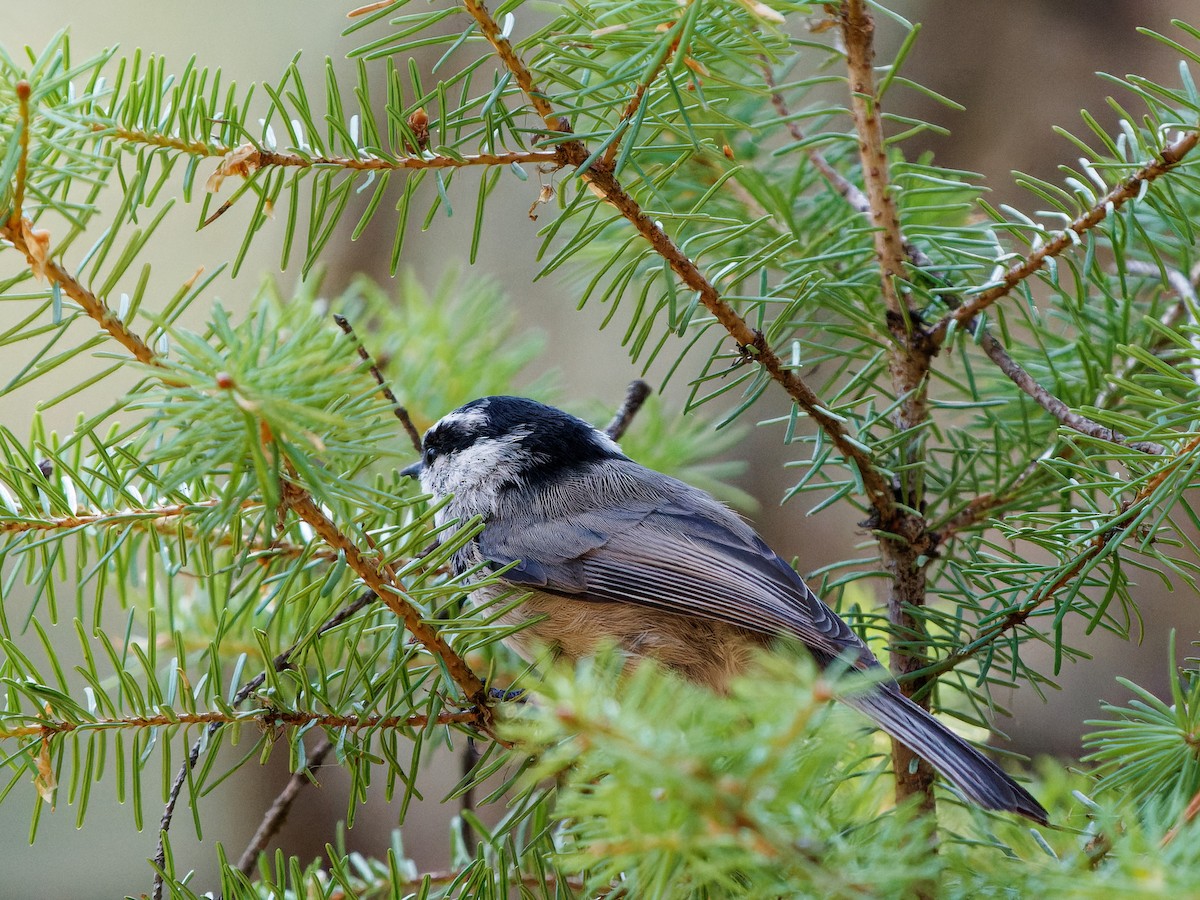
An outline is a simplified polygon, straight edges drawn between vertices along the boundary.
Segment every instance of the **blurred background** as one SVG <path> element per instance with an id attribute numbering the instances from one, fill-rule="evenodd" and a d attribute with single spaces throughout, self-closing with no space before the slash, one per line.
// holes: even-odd
<path id="1" fill-rule="evenodd" d="M 924 26 L 903 74 L 966 106 L 964 113 L 934 105 L 917 92 L 893 90 L 887 110 L 930 120 L 949 129 L 949 136 L 927 135 L 905 145 L 909 156 L 929 149 L 941 165 L 982 172 L 996 202 L 1032 210 L 1038 205 L 1013 185 L 1012 169 L 1053 180 L 1059 162 L 1072 162 L 1078 154 L 1050 126 L 1080 129 L 1079 109 L 1088 108 L 1106 125 L 1114 121 L 1104 102 L 1111 88 L 1095 73 L 1137 73 L 1175 85 L 1177 59 L 1161 44 L 1135 33 L 1139 25 L 1165 33 L 1173 16 L 1197 18 L 1195 0 L 893 0 L 892 8 Z M 52 4 L 0 4 L 0 45 L 14 57 L 27 45 L 37 52 L 64 26 L 78 60 L 113 45 L 166 55 L 169 71 L 179 71 L 191 55 L 240 83 L 277 80 L 298 51 L 301 71 L 317 84 L 326 54 L 351 73 L 343 55 L 366 38 L 340 36 L 350 4 L 303 0 L 280 4 L 147 4 L 130 0 L 60 0 Z M 554 214 L 548 207 L 536 224 L 525 215 L 538 186 L 504 178 L 487 214 L 478 272 L 508 287 L 523 321 L 548 336 L 541 370 L 558 372 L 561 397 L 616 405 L 626 384 L 639 374 L 619 346 L 619 330 L 596 331 L 603 308 L 576 309 L 576 298 L 552 279 L 535 283 L 537 231 Z M 30 804 L 14 794 L 0 808 L 0 896 L 105 897 L 149 889 L 149 869 L 141 862 L 154 852 L 155 791 L 147 791 L 147 831 L 136 833 L 130 812 L 110 802 L 112 788 L 101 783 L 82 829 L 64 803 L 41 819 L 36 846 L 27 847 Z M 1200 605 L 1190 591 L 1168 593 L 1148 580 L 1141 598 L 1146 627 L 1140 646 L 1093 634 L 1086 644 L 1095 658 L 1063 670 L 1060 691 L 1042 700 L 1030 691 L 1006 699 L 1016 716 L 1000 723 L 1023 752 L 1076 755 L 1084 720 L 1099 713 L 1098 699 L 1124 700 L 1115 673 L 1161 691 L 1166 685 L 1165 647 L 1169 628 L 1178 628 L 1182 648 L 1200 629 Z M 779 499 L 791 482 L 776 429 L 753 429 L 731 455 L 749 463 L 740 485 L 760 501 L 756 523 L 781 556 L 797 556 L 804 572 L 848 556 L 865 539 L 849 511 L 830 509 L 807 519 L 799 502 L 781 508 Z M 196 885 L 211 886 L 212 842 L 221 841 L 235 858 L 287 776 L 285 752 L 264 769 L 249 766 L 204 800 L 205 844 L 198 849 L 189 813 L 180 810 L 172 833 L 180 870 L 197 865 Z M 221 223 L 197 233 L 195 207 L 181 207 L 156 236 L 151 295 L 171 291 L 201 267 L 212 269 L 240 242 L 246 212 L 235 207 Z M 305 790 L 278 842 L 306 859 L 320 855 L 346 813 L 345 776 L 335 767 L 320 771 L 321 790 Z M 438 802 L 458 776 L 458 761 L 447 757 L 442 780 L 429 782 L 405 825 L 405 849 L 427 869 L 442 866 L 453 807 Z M 436 219 L 429 233 L 411 235 L 403 262 L 431 285 L 449 268 L 464 268 L 471 215 Z M 346 229 L 328 245 L 326 291 L 335 294 L 358 271 L 386 282 L 390 223 L 381 215 L 358 243 L 351 243 Z M 279 243 L 268 234 L 258 239 L 238 279 L 220 278 L 196 312 L 218 300 L 236 312 L 265 274 L 273 274 L 288 292 L 295 283 L 295 272 L 278 273 Z M 346 845 L 367 854 L 383 853 L 399 812 L 375 797 L 359 815 Z M 35 403 L 55 387 L 45 380 L 5 400 L 5 424 L 19 435 L 27 432 Z M 48 412 L 52 429 L 67 431 L 90 397 L 86 393 Z M 777 393 L 768 392 L 755 416 L 762 421 L 785 411 Z M 880 18 L 880 58 L 887 59 L 899 31 Z M 667 411 L 678 410 L 686 377 L 667 390 Z M 475 195 L 468 178 L 453 185 L 468 210 Z M 0 360 L 0 378 L 23 361 Z M 106 380 L 100 394 L 106 399 L 115 388 Z M 3 256 L 0 274 L 16 263 Z"/>

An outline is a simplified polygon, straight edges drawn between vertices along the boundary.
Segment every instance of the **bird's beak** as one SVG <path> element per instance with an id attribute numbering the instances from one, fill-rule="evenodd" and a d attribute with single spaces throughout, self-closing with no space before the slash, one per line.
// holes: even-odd
<path id="1" fill-rule="evenodd" d="M 418 461 L 401 470 L 400 475 L 408 477 L 419 477 L 423 469 L 423 464 L 421 460 Z"/>

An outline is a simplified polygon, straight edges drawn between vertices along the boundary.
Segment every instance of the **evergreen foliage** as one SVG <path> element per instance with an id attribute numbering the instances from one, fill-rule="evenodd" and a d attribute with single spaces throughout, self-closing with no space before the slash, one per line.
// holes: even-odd
<path id="1" fill-rule="evenodd" d="M 901 74 L 918 29 L 878 4 L 732 0 L 561 2 L 544 15 L 521 2 L 395 1 L 356 10 L 347 29 L 358 78 L 307 83 L 294 64 L 275 81 L 237 89 L 193 58 L 178 67 L 139 52 L 75 61 L 65 32 L 40 51 L 0 51 L 0 222 L 5 396 L 89 354 L 102 367 L 42 405 L 72 404 L 82 388 L 114 384 L 110 406 L 83 410 L 69 435 L 0 433 L 0 802 L 32 804 L 31 841 L 53 803 L 84 825 L 92 803 L 128 805 L 134 829 L 162 829 L 143 876 L 155 895 L 505 897 L 1179 896 L 1200 881 L 1197 667 L 1173 668 L 1171 704 L 1145 691 L 1095 724 L 1086 774 L 1045 762 L 1032 787 L 1060 828 L 1042 832 L 965 807 L 939 786 L 937 818 L 928 771 L 827 700 L 856 686 L 781 652 L 725 697 L 714 697 L 647 666 L 624 678 L 612 657 L 534 676 L 502 646 L 506 606 L 471 611 L 446 563 L 478 523 L 447 526 L 436 549 L 433 509 L 397 471 L 412 453 L 385 397 L 328 312 L 348 315 L 420 428 L 471 397 L 515 389 L 555 401 L 549 380 L 528 377 L 541 346 L 492 286 L 460 276 L 427 290 L 401 267 L 416 226 L 453 209 L 474 218 L 468 260 L 486 239 L 481 220 L 500 178 L 519 179 L 542 204 L 541 274 L 569 283 L 579 304 L 602 303 L 631 359 L 688 385 L 685 419 L 651 404 L 624 444 L 632 456 L 749 506 L 713 455 L 734 445 L 764 392 L 790 397 L 790 413 L 768 425 L 790 449 L 798 476 L 786 496 L 796 515 L 850 503 L 878 551 L 831 568 L 813 582 L 876 647 L 888 647 L 905 689 L 981 738 L 996 712 L 995 686 L 1048 687 L 1098 627 L 1128 638 L 1139 623 L 1132 578 L 1154 575 L 1196 591 L 1198 517 L 1187 492 L 1200 465 L 1199 215 L 1200 30 L 1180 21 L 1171 35 L 1146 34 L 1179 55 L 1178 85 L 1113 77 L 1115 130 L 1088 114 L 1060 184 L 1022 177 L 1036 212 L 990 206 L 977 177 L 904 156 L 904 139 L 932 125 L 881 114 L 892 90 L 926 90 Z M 434 747 L 461 747 L 469 735 L 482 752 L 449 800 L 483 789 L 505 811 L 489 826 L 465 806 L 448 873 L 419 872 L 399 841 L 384 859 L 361 859 L 336 842 L 322 861 L 252 850 L 241 862 L 220 844 L 221 884 L 195 885 L 169 840 L 177 796 L 200 831 L 205 799 L 234 771 L 285 747 L 293 773 L 328 753 L 352 775 L 348 826 L 373 781 L 406 812 Z M 265 229 L 283 233 L 282 266 L 309 275 L 331 251 L 343 220 L 378 239 L 384 204 L 400 211 L 389 242 L 395 292 L 360 280 L 344 297 L 321 298 L 316 277 L 289 299 L 265 282 L 236 314 L 206 300 L 211 273 L 161 297 L 149 291 L 157 227 L 180 208 L 226 235 L 233 272 Z M 875 65 L 872 14 L 905 32 L 896 58 Z M 518 686 L 540 695 L 536 703 L 493 702 L 485 688 Z M 158 788 L 143 777 L 154 760 L 176 775 Z M 1049 669 L 1023 650 L 1032 642 L 1054 649 Z M 235 742 L 239 757 L 220 770 L 215 749 Z M 178 324 L 186 309 L 205 313 L 199 332 Z M 411 56 L 430 47 L 441 57 L 429 70 Z M 1084 640 L 1064 639 L 1068 620 L 1085 623 Z"/>

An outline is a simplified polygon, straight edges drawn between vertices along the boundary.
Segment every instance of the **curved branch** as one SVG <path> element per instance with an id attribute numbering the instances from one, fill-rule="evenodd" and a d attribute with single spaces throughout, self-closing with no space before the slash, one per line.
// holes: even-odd
<path id="1" fill-rule="evenodd" d="M 299 771 L 293 772 L 285 788 L 276 798 L 264 816 L 237 863 L 236 868 L 244 874 L 249 875 L 260 853 L 265 850 L 270 839 L 278 832 L 291 809 L 302 788 L 312 780 L 312 770 L 320 766 L 334 746 L 333 742 L 326 737 L 312 750 L 306 754 L 306 765 Z"/>
<path id="2" fill-rule="evenodd" d="M 60 287 L 63 292 L 74 301 L 105 331 L 132 354 L 139 362 L 161 368 L 163 364 L 156 353 L 109 308 L 106 303 L 85 287 L 60 264 L 49 258 L 49 233 L 34 228 L 30 220 L 22 218 L 15 223 L 11 221 L 0 228 L 0 236 L 25 256 L 29 266 L 36 276 L 43 276 Z M 166 381 L 173 386 L 182 386 L 180 382 Z"/>
<path id="3" fill-rule="evenodd" d="M 360 549 L 317 504 L 311 494 L 290 479 L 285 479 L 282 486 L 287 507 L 313 528 L 314 532 L 332 548 L 344 554 L 347 564 L 358 576 L 403 622 L 406 628 L 430 653 L 439 658 L 453 679 L 463 690 L 468 702 L 479 711 L 486 709 L 487 693 L 484 684 L 457 652 L 452 649 L 437 629 L 424 620 L 390 565 L 386 562 L 378 563 L 368 558 Z"/>
<path id="4" fill-rule="evenodd" d="M 998 300 L 1006 296 L 1018 285 L 1040 270 L 1050 258 L 1060 255 L 1076 243 L 1081 235 L 1085 234 L 1130 200 L 1138 196 L 1144 186 L 1173 169 L 1200 143 L 1200 129 L 1187 132 L 1163 148 L 1156 159 L 1144 165 L 1117 185 L 1087 211 L 1023 259 L 1009 267 L 996 285 L 979 293 L 939 321 L 929 335 L 937 346 L 944 342 L 951 322 L 967 328 L 973 318 Z"/>
<path id="5" fill-rule="evenodd" d="M 1167 450 L 1161 444 L 1142 441 L 1131 441 L 1119 432 L 1074 411 L 1063 401 L 1054 395 L 1039 383 L 1011 356 L 990 331 L 984 330 L 979 339 L 980 346 L 988 356 L 1020 389 L 1031 397 L 1045 410 L 1062 424 L 1084 435 L 1126 446 L 1151 455 L 1163 455 Z"/>
<path id="6" fill-rule="evenodd" d="M 1004 635 L 1023 624 L 1073 579 L 1114 540 L 1121 536 L 1122 529 L 1115 526 L 1097 535 L 1070 565 L 1048 586 L 995 623 L 981 630 L 975 637 L 960 648 L 916 673 L 923 678 L 936 677 L 954 669 L 970 659 L 988 650 Z M 1130 510 L 1147 502 L 1150 497 L 1174 470 L 1200 448 L 1200 435 L 1193 438 L 1152 477 L 1140 488 L 1132 500 L 1122 506 L 1120 513 L 1125 517 Z"/>
<path id="7" fill-rule="evenodd" d="M 168 797 L 159 823 L 159 836 L 153 861 L 155 871 L 151 894 L 152 900 L 160 900 L 164 884 L 162 872 L 165 864 L 165 839 L 171 825 L 178 799 L 191 772 L 197 764 L 201 750 L 225 723 L 217 722 L 207 725 L 202 735 L 193 742 L 188 755 L 176 774 L 168 793 Z M 318 636 L 323 635 L 351 617 L 376 599 L 374 592 L 368 590 L 359 595 L 355 600 L 326 620 L 318 630 Z M 231 708 L 238 706 L 266 682 L 266 673 L 262 672 L 242 685 L 228 704 Z M 291 656 L 299 645 L 297 641 L 275 657 L 269 664 L 273 671 L 280 672 L 291 666 Z"/>
<path id="8" fill-rule="evenodd" d="M 15 173 L 13 189 L 13 208 L 9 217 L 0 230 L 0 238 L 8 241 L 25 256 L 28 264 L 35 277 L 45 277 L 81 306 L 91 318 L 143 363 L 161 367 L 162 363 L 141 337 L 131 330 L 108 307 L 104 301 L 97 297 L 59 264 L 50 258 L 50 236 L 48 232 L 35 228 L 30 220 L 24 217 L 22 207 L 27 178 L 27 164 L 31 115 L 28 102 L 31 92 L 30 84 L 22 79 L 15 87 L 19 102 L 20 139 L 18 163 Z"/>

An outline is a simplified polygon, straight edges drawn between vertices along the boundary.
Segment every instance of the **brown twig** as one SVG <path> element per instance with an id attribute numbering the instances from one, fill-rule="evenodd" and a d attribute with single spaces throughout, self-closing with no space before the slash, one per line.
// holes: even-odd
<path id="1" fill-rule="evenodd" d="M 378 367 L 371 356 L 357 336 L 352 326 L 345 316 L 336 313 L 333 317 L 336 323 L 354 342 L 359 356 L 369 365 L 370 371 L 380 388 L 384 396 L 392 405 L 394 414 L 403 426 L 415 450 L 419 455 L 422 451 L 421 437 L 406 408 L 399 401 L 383 377 Z"/>
<path id="2" fill-rule="evenodd" d="M 1042 470 L 1042 464 L 1053 454 L 1053 447 L 1029 463 L 1023 471 L 1003 490 L 998 493 L 986 493 L 973 498 L 942 523 L 930 527 L 935 534 L 938 546 L 942 546 L 963 531 L 972 527 L 994 513 L 1001 510 L 1019 498 L 1021 492 L 1033 477 Z"/>
<path id="3" fill-rule="evenodd" d="M 383 158 L 370 156 L 358 157 L 308 157 L 293 153 L 283 153 L 256 149 L 245 159 L 250 168 L 277 167 L 293 167 L 306 168 L 327 166 L 359 171 L 378 171 L 462 168 L 474 166 L 501 166 L 524 163 L 553 164 L 557 162 L 557 153 L 552 149 L 513 151 L 494 153 L 467 154 L 460 157 L 443 156 Z"/>
<path id="4" fill-rule="evenodd" d="M 1193 821 L 1200 813 L 1200 790 L 1192 798 L 1182 814 L 1180 822 L 1170 829 L 1161 840 L 1160 847 L 1164 848 L 1174 841 L 1184 826 Z"/>
<path id="5" fill-rule="evenodd" d="M 914 324 L 909 319 L 907 305 L 903 303 L 896 288 L 896 279 L 904 278 L 903 251 L 897 210 L 890 190 L 889 171 L 878 98 L 875 91 L 872 66 L 874 55 L 874 23 L 863 0 L 844 0 L 839 12 L 848 72 L 852 114 L 858 139 L 858 146 L 877 258 L 880 264 L 882 293 L 891 320 L 888 324 L 900 342 L 907 340 Z"/>
<path id="6" fill-rule="evenodd" d="M 979 344 L 987 355 L 1020 389 L 1031 397 L 1060 423 L 1084 435 L 1126 446 L 1150 455 L 1164 455 L 1166 448 L 1155 442 L 1131 441 L 1122 434 L 1072 410 L 1068 405 L 1048 391 L 1008 354 L 1006 350 L 990 332 L 985 331 L 980 334 Z"/>
<path id="7" fill-rule="evenodd" d="M 613 441 L 619 441 L 623 436 L 632 422 L 634 417 L 651 394 L 652 390 L 646 382 L 639 379 L 633 381 L 628 387 L 621 405 L 604 431 Z"/>
<path id="8" fill-rule="evenodd" d="M 870 204 L 866 195 L 855 184 L 845 177 L 832 166 L 818 148 L 810 144 L 804 147 L 804 152 L 810 163 L 822 176 L 849 204 L 856 211 L 865 216 L 870 216 Z M 791 136 L 797 143 L 804 143 L 807 139 L 803 130 L 793 119 L 768 63 L 764 59 L 761 66 L 765 83 L 771 92 L 771 102 Z"/>
<path id="9" fill-rule="evenodd" d="M 301 789 L 313 780 L 313 771 L 320 766 L 335 744 L 325 736 L 313 750 L 307 753 L 306 765 L 302 770 L 292 773 L 287 784 L 267 811 L 236 864 L 236 868 L 245 875 L 249 875 L 260 853 L 264 852 L 271 838 L 278 833 Z"/>
<path id="10" fill-rule="evenodd" d="M 992 304 L 1007 295 L 1018 285 L 1041 269 L 1048 259 L 1059 255 L 1078 242 L 1079 238 L 1140 193 L 1144 186 L 1176 167 L 1200 141 L 1200 129 L 1187 132 L 1163 148 L 1156 159 L 1144 165 L 1113 188 L 1092 207 L 1024 258 L 1008 268 L 996 285 L 973 296 L 959 308 L 949 313 L 931 330 L 930 338 L 937 345 L 943 344 L 951 322 L 968 329 L 972 319 Z"/>
<path id="11" fill-rule="evenodd" d="M 31 119 L 29 108 L 29 99 L 31 95 L 31 84 L 26 80 L 20 79 L 15 86 L 15 91 L 18 101 L 18 114 L 20 122 L 19 153 L 13 193 L 13 205 L 7 225 L 14 230 L 18 230 L 23 217 L 24 192 L 27 179 L 27 168 Z"/>
<path id="12" fill-rule="evenodd" d="M 357 715 L 349 716 L 270 708 L 261 708 L 238 714 L 231 714 L 218 711 L 202 713 L 180 713 L 114 718 L 100 718 L 81 722 L 61 721 L 44 721 L 29 725 L 0 729 L 0 740 L 28 737 L 44 739 L 81 730 L 110 730 L 160 728 L 200 725 L 215 726 L 249 723 L 256 723 L 265 728 L 282 726 L 295 727 L 306 725 L 334 729 L 357 730 L 367 728 L 397 729 L 404 728 L 422 728 L 432 724 L 465 724 L 479 721 L 479 716 L 474 710 L 440 714 L 432 719 L 425 715 L 401 716 Z"/>
<path id="13" fill-rule="evenodd" d="M 207 726 L 203 735 L 194 742 L 185 761 L 180 767 L 170 789 L 159 826 L 159 837 L 153 862 L 155 869 L 152 890 L 152 900 L 161 900 L 164 883 L 161 873 L 165 864 L 165 838 L 170 828 L 179 796 L 191 772 L 197 764 L 201 750 L 226 723 L 214 722 Z M 376 599 L 376 593 L 367 589 L 352 602 L 329 618 L 318 630 L 317 635 L 321 636 L 340 625 Z M 230 708 L 237 707 L 264 684 L 267 676 L 264 671 L 243 684 L 236 693 L 229 704 Z M 271 662 L 271 669 L 277 673 L 290 667 L 292 655 L 299 646 L 297 641 L 276 656 Z"/>
<path id="14" fill-rule="evenodd" d="M 486 709 L 486 690 L 483 683 L 462 658 L 449 645 L 436 628 L 424 621 L 419 611 L 409 600 L 405 589 L 388 563 L 369 559 L 320 507 L 309 492 L 290 479 L 283 481 L 284 498 L 288 508 L 311 527 L 326 544 L 344 554 L 348 565 L 358 576 L 403 622 L 409 633 L 443 664 L 452 678 L 463 690 L 468 703 L 481 712 Z"/>
<path id="15" fill-rule="evenodd" d="M 657 64 L 638 85 L 622 113 L 617 128 L 627 127 L 637 113 L 649 88 L 670 61 L 677 49 L 678 39 L 676 37 L 674 43 Z M 621 144 L 626 134 L 623 132 L 614 139 L 605 152 L 602 158 L 605 165 L 612 168 Z M 672 30 L 680 29 L 684 18 L 680 17 L 671 27 Z M 684 48 L 685 54 L 688 48 Z"/>
<path id="16" fill-rule="evenodd" d="M 1096 535 L 1054 582 L 995 623 L 986 627 L 974 638 L 953 652 L 921 670 L 920 675 L 925 678 L 934 678 L 957 667 L 987 649 L 1006 633 L 1022 625 L 1071 581 L 1114 540 L 1123 533 L 1121 528 L 1114 526 Z M 1200 446 L 1200 436 L 1192 438 L 1147 481 L 1127 504 L 1122 504 L 1121 515 L 1126 516 L 1134 508 L 1146 503 L 1154 492 L 1178 466 L 1188 459 Z"/>
<path id="17" fill-rule="evenodd" d="M 928 708 L 927 682 L 918 674 L 927 662 L 908 647 L 924 645 L 929 638 L 919 612 L 927 600 L 927 567 L 918 562 L 929 544 L 928 524 L 923 513 L 925 498 L 923 427 L 929 419 L 928 377 L 936 347 L 927 341 L 919 316 L 909 306 L 910 296 L 898 288 L 905 275 L 905 259 L 897 209 L 891 193 L 889 167 L 883 132 L 880 101 L 873 79 L 874 22 L 863 0 L 843 0 L 838 13 L 849 80 L 851 112 L 857 138 L 869 219 L 880 273 L 880 287 L 886 310 L 886 326 L 893 339 L 887 351 L 893 392 L 899 400 L 892 421 L 904 440 L 898 451 L 900 476 L 895 487 L 901 502 L 889 516 L 878 519 L 876 532 L 883 565 L 888 574 L 888 614 L 896 640 L 890 655 L 892 673 L 901 680 L 902 690 Z M 916 796 L 923 810 L 934 811 L 934 768 L 902 742 L 891 741 L 897 800 Z"/>
<path id="18" fill-rule="evenodd" d="M 7 221 L 0 230 L 0 237 L 10 242 L 26 259 L 35 276 L 47 278 L 50 282 L 58 285 L 65 294 L 81 306 L 87 314 L 140 361 L 148 365 L 162 366 L 157 356 L 136 333 L 132 331 L 97 297 L 59 264 L 50 258 L 50 236 L 48 232 L 35 229 L 32 222 L 23 215 L 23 201 L 27 179 L 27 163 L 31 122 L 28 100 L 31 93 L 29 82 L 22 80 L 16 86 L 21 127 L 19 156 L 13 189 L 13 208 Z"/>
<path id="19" fill-rule="evenodd" d="M 461 156 L 404 156 L 388 158 L 365 154 L 357 157 L 309 156 L 293 153 L 282 153 L 248 144 L 237 147 L 210 144 L 202 141 L 185 141 L 173 136 L 135 130 L 96 125 L 94 129 L 124 143 L 141 144 L 184 152 L 193 156 L 223 159 L 218 175 L 248 174 L 259 168 L 272 167 L 294 167 L 298 168 L 327 167 L 358 171 L 382 171 L 461 168 L 476 166 L 501 166 L 513 163 L 529 163 L 552 164 L 557 161 L 553 149 L 513 151 L 498 153 L 465 154 Z M 239 171 L 244 166 L 250 171 Z"/>
<path id="20" fill-rule="evenodd" d="M 157 354 L 149 348 L 137 334 L 128 328 L 112 310 L 59 264 L 45 256 L 46 248 L 38 248 L 30 237 L 36 233 L 27 219 L 23 219 L 14 226 L 11 222 L 0 229 L 0 238 L 7 240 L 20 252 L 24 254 L 32 270 L 59 285 L 63 292 L 82 307 L 84 311 L 139 361 L 148 365 L 163 366 Z M 179 386 L 177 382 L 166 381 L 173 386 Z"/>
<path id="21" fill-rule="evenodd" d="M 154 523 L 162 519 L 174 519 L 210 509 L 221 504 L 221 499 L 194 503 L 107 512 L 91 512 L 56 518 L 30 518 L 12 519 L 0 522 L 0 535 L 38 531 L 68 530 L 83 527 L 115 527 L 147 521 Z M 243 509 L 259 505 L 247 500 L 241 505 Z"/>
<path id="22" fill-rule="evenodd" d="M 512 73 L 522 91 L 546 126 L 552 131 L 559 131 L 560 124 L 546 95 L 536 87 L 531 72 L 518 55 L 494 18 L 481 0 L 462 0 L 464 7 L 475 20 L 482 33 L 492 46 L 507 70 Z"/>

